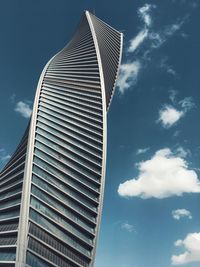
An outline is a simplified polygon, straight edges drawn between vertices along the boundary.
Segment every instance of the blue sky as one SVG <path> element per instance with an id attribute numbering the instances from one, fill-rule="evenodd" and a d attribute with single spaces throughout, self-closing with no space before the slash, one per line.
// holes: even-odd
<path id="1" fill-rule="evenodd" d="M 124 33 L 124 50 L 121 70 L 115 95 L 108 116 L 108 146 L 106 183 L 103 215 L 95 267 L 164 267 L 177 266 L 196 267 L 200 266 L 200 215 L 199 211 L 200 195 L 200 129 L 199 125 L 200 109 L 199 75 L 200 69 L 200 36 L 199 32 L 200 18 L 200 1 L 194 0 L 146 1 L 113 1 L 98 1 L 80 0 L 72 1 L 60 0 L 56 1 L 2 0 L 0 4 L 0 71 L 0 168 L 4 165 L 16 147 L 27 125 L 39 76 L 46 62 L 67 43 L 70 39 L 84 9 L 95 10 L 97 16 Z"/>

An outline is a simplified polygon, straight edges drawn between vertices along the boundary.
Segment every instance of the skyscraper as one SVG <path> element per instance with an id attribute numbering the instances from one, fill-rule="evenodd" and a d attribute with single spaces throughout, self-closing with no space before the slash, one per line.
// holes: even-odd
<path id="1" fill-rule="evenodd" d="M 105 175 L 106 155 L 107 111 L 113 94 L 122 52 L 122 34 L 105 23 L 86 10 L 73 37 L 66 47 L 53 57 L 44 68 L 39 81 L 36 93 L 32 116 L 28 127 L 20 143 L 12 157 L 0 174 L 0 266 L 8 267 L 12 266 L 21 267 L 29 266 L 36 267 L 85 267 L 93 266 L 102 208 Z"/>

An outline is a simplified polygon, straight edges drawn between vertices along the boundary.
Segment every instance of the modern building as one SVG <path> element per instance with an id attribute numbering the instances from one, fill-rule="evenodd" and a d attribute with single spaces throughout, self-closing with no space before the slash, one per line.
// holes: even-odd
<path id="1" fill-rule="evenodd" d="M 89 267 L 93 266 L 102 209 L 106 163 L 107 112 L 113 95 L 122 52 L 122 34 L 105 23 L 92 14 L 85 11 L 75 33 L 68 45 L 51 59 L 44 68 L 39 81 L 36 93 L 32 116 L 28 127 L 20 143 L 12 157 L 0 174 L 0 266 L 7 267 L 82 267 Z"/>

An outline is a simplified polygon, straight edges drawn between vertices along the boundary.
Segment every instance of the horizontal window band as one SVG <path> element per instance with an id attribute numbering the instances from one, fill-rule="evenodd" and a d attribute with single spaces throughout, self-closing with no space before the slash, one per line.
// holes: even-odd
<path id="1" fill-rule="evenodd" d="M 16 179 L 16 176 L 14 180 L 16 181 L 11 184 L 5 185 L 7 186 L 3 185 L 5 186 L 0 186 L 0 201 L 2 197 L 2 194 L 7 193 L 5 192 L 10 191 L 11 188 L 16 187 L 17 187 L 22 184 L 23 178 L 22 174 L 20 177 L 19 175 L 19 179 Z M 12 179 L 11 180 L 12 182 Z"/>
<path id="2" fill-rule="evenodd" d="M 63 188 L 56 187 L 56 184 L 52 184 L 52 180 L 45 180 L 45 177 L 41 177 L 40 175 L 34 173 L 32 177 L 32 184 L 33 184 L 41 190 L 45 190 L 44 191 L 47 195 L 51 195 L 52 197 L 58 201 L 59 201 L 65 206 L 73 212 L 89 223 L 92 227 L 95 227 L 96 223 L 96 218 L 97 214 L 94 215 L 94 211 L 93 214 L 90 209 L 88 212 L 88 208 L 80 199 L 75 199 L 68 194 L 68 191 L 63 192 L 64 188 L 62 187 Z"/>
<path id="3" fill-rule="evenodd" d="M 97 91 L 101 90 L 100 84 L 98 85 L 99 84 L 94 85 L 96 84 L 91 84 L 84 82 L 77 81 L 73 80 L 67 80 L 63 79 L 63 80 L 52 78 L 54 77 L 45 77 L 44 79 L 44 83 L 50 84 L 53 85 L 65 87 L 70 87 L 68 86 L 74 85 L 82 88 L 82 89 L 86 88 L 84 89 L 88 89 L 99 90 Z"/>
<path id="4" fill-rule="evenodd" d="M 51 111 L 48 115 L 45 108 L 38 112 L 38 115 L 36 129 L 37 132 L 43 132 L 44 134 L 49 133 L 51 136 L 60 138 L 61 142 L 66 143 L 71 143 L 75 145 L 75 146 L 79 146 L 84 150 L 85 150 L 92 155 L 97 158 L 102 158 L 102 152 L 103 146 L 102 142 L 102 138 L 101 136 L 98 140 L 96 136 L 93 136 L 91 132 L 89 133 L 83 129 L 78 127 L 77 126 L 70 123 L 66 122 L 58 115 L 58 116 L 54 114 L 52 116 Z"/>
<path id="5" fill-rule="evenodd" d="M 5 207 L 0 209 L 0 214 L 1 212 L 0 217 L 1 219 L 1 214 L 2 216 L 4 212 L 6 214 L 12 212 L 10 211 L 14 211 L 14 215 L 17 210 L 17 214 L 19 209 L 20 209 L 20 206 L 21 202 L 19 201 L 15 204 L 11 204 L 13 205 L 7 206 Z M 18 200 L 20 200 L 19 198 Z"/>
<path id="6" fill-rule="evenodd" d="M 11 158 L 6 166 L 6 167 L 1 173 L 0 177 L 1 177 L 12 167 L 13 169 L 13 167 L 17 162 L 21 160 L 24 155 L 24 159 L 26 156 L 27 143 L 15 156 Z"/>
<path id="7" fill-rule="evenodd" d="M 11 219 L 16 217 L 19 216 L 19 205 L 16 210 L 16 207 L 15 209 L 10 211 L 10 210 L 6 212 L 4 210 L 4 214 L 2 211 L 0 214 L 0 221 L 8 220 L 12 220 Z"/>
<path id="8" fill-rule="evenodd" d="M 13 250 L 13 253 L 8 247 L 7 251 L 6 249 L 3 251 L 0 250 L 0 263 L 2 262 L 9 262 L 7 263 L 11 262 L 14 262 L 16 258 L 16 254 Z M 6 267 L 6 263 L 4 263 L 5 265 L 5 267 Z"/>
<path id="9" fill-rule="evenodd" d="M 97 157 L 85 148 L 81 147 L 76 143 L 72 142 L 70 142 L 70 140 L 65 141 L 62 139 L 58 138 L 54 135 L 50 135 L 46 132 L 42 134 L 40 131 L 39 135 L 37 131 L 36 134 L 35 138 L 39 141 L 43 142 L 44 144 L 48 143 L 55 147 L 59 149 L 61 149 L 61 151 L 65 151 L 65 149 L 79 155 L 81 157 L 82 157 L 89 162 L 96 166 L 100 168 L 102 167 L 102 159 L 101 157 Z"/>
<path id="10" fill-rule="evenodd" d="M 0 180 L 0 187 L 4 182 L 5 180 L 7 181 L 10 178 L 9 176 L 10 174 L 13 178 L 15 175 L 16 174 L 17 174 L 23 170 L 24 170 L 25 161 L 23 161 L 23 162 L 19 164 L 19 165 L 15 167 L 11 170 L 9 171 L 10 172 L 5 174 L 7 175 L 2 176 Z M 8 178 L 7 180 L 5 179 L 7 178 Z"/>
<path id="11" fill-rule="evenodd" d="M 57 267 L 61 266 L 66 267 L 79 267 L 79 265 L 75 265 L 71 263 L 73 262 L 68 261 L 68 264 L 66 258 L 65 259 L 63 258 L 57 253 L 48 248 L 39 242 L 35 240 L 30 237 L 29 238 L 28 247 L 32 253 L 32 251 L 35 251 L 37 256 L 37 254 L 48 260 L 48 262 L 51 262 L 55 265 L 51 265 Z"/>
<path id="12" fill-rule="evenodd" d="M 21 201 L 21 194 L 19 194 L 14 197 L 16 198 L 8 199 L 6 201 L 2 202 L 0 202 L 0 211 L 3 212 L 3 210 L 8 209 L 12 206 L 20 205 Z"/>
<path id="13" fill-rule="evenodd" d="M 61 111 L 62 112 L 64 117 L 69 120 L 73 119 L 77 123 L 82 125 L 85 127 L 90 127 L 93 129 L 95 129 L 95 131 L 102 130 L 103 122 L 102 120 L 98 120 L 95 118 L 91 118 L 93 117 L 80 113 L 82 112 L 78 112 L 68 107 L 68 105 L 63 104 L 63 101 L 59 101 L 61 100 L 57 98 L 43 93 L 41 96 L 40 100 L 41 102 L 40 103 L 48 104 L 52 107 L 59 112 Z"/>
<path id="14" fill-rule="evenodd" d="M 68 176 L 67 177 L 68 179 L 69 176 L 68 183 L 70 178 L 72 180 L 74 179 L 76 181 L 80 181 L 80 184 L 85 184 L 85 187 L 87 187 L 87 185 L 85 182 L 85 181 L 84 177 L 78 175 L 78 173 L 76 176 L 76 172 L 70 171 L 64 171 L 59 167 L 56 165 L 52 165 L 52 163 L 44 159 L 43 159 L 37 155 L 34 158 L 34 163 L 35 163 L 40 166 L 41 164 L 43 168 L 46 167 L 49 171 L 50 169 L 51 173 L 57 176 L 58 176 L 59 173 L 62 173 Z M 89 202 L 96 206 L 98 203 L 93 197 L 92 199 L 88 193 L 88 195 L 83 192 L 80 192 L 76 189 L 77 188 L 69 184 L 68 186 L 70 186 L 76 191 L 80 193 L 79 194 L 83 195 L 83 197 L 88 199 Z M 64 177 L 60 179 L 62 179 L 64 182 L 66 179 L 63 179 Z M 55 170 L 52 172 L 53 168 Z M 51 167 L 49 168 L 47 167 Z M 90 184 L 89 185 L 90 187 Z"/>
<path id="15" fill-rule="evenodd" d="M 76 236 L 73 235 L 62 226 L 54 220 L 50 218 L 49 218 L 45 215 L 31 207 L 30 212 L 30 221 L 43 229 L 52 235 L 56 237 L 60 240 L 65 243 L 80 254 L 89 257 L 91 256 L 91 251 L 93 247 L 89 245 L 80 239 Z"/>
<path id="16" fill-rule="evenodd" d="M 73 77 L 72 78 L 67 76 L 57 75 L 53 75 L 47 72 L 45 76 L 45 79 L 49 79 L 56 80 L 66 83 L 71 82 L 75 82 L 79 83 L 84 84 L 87 86 L 89 85 L 94 86 L 100 86 L 100 82 L 99 78 L 98 80 L 94 79 L 96 80 L 90 78 L 90 79 L 79 78 Z M 88 61 L 88 63 L 91 62 L 97 62 L 95 61 Z M 82 63 L 80 62 L 79 62 L 80 64 Z"/>
<path id="17" fill-rule="evenodd" d="M 16 245 L 17 239 L 16 235 L 15 237 L 13 237 L 9 236 L 11 237 L 2 237 L 1 235 L 0 240 L 0 246 L 5 246 Z"/>
<path id="18" fill-rule="evenodd" d="M 18 222 L 16 223 L 17 222 L 9 223 L 4 223 L 0 222 L 0 232 L 2 233 L 3 232 L 16 231 L 18 228 Z"/>
<path id="19" fill-rule="evenodd" d="M 83 264 L 80 266 L 87 266 L 91 259 L 84 254 L 83 254 L 76 250 L 72 247 L 65 243 L 54 235 L 51 234 L 47 231 L 43 229 L 37 225 L 33 223 L 31 223 L 29 232 L 33 238 L 35 237 L 40 240 L 47 244 L 59 252 L 63 253 L 68 257 L 73 260 L 74 260 L 80 264 Z"/>
<path id="20" fill-rule="evenodd" d="M 41 267 L 55 267 L 54 263 L 50 263 L 47 259 L 43 258 L 42 256 L 37 253 L 36 253 L 28 248 L 27 247 L 26 262 L 26 267 L 37 266 L 39 263 Z"/>
<path id="21" fill-rule="evenodd" d="M 66 236 L 65 230 L 50 219 L 51 220 L 49 220 L 39 212 L 31 208 L 30 213 L 31 217 L 29 221 L 31 224 L 50 236 L 54 238 L 63 244 L 67 247 L 73 252 L 86 259 L 87 260 L 91 260 L 91 251 L 92 247 L 85 244 L 85 242 L 82 244 L 78 241 L 67 235 Z M 33 234 L 33 233 L 30 227 L 28 232 Z M 83 246 L 87 245 L 86 246 L 86 247 Z"/>
<path id="22" fill-rule="evenodd" d="M 74 232 L 76 231 L 71 231 L 73 230 L 66 227 L 65 221 L 60 218 L 61 222 L 55 219 L 55 213 L 53 218 L 52 216 L 45 214 L 45 213 L 40 211 L 39 209 L 35 207 L 31 204 L 30 208 L 35 211 L 47 220 L 52 223 L 57 227 L 58 227 L 64 231 L 69 236 L 73 239 L 80 243 L 80 244 L 89 248 L 93 248 L 92 240 L 86 239 L 86 237 L 81 235 L 81 238 L 80 236 L 80 232 L 79 235 Z"/>
<path id="23" fill-rule="evenodd" d="M 86 74 L 88 73 L 80 72 L 81 73 L 76 72 L 72 73 L 65 71 L 61 71 L 59 69 L 52 71 L 48 70 L 47 73 L 48 73 L 47 78 L 49 74 L 50 78 L 52 76 L 58 78 L 62 78 L 79 80 L 90 81 L 91 83 L 96 82 L 94 83 L 98 82 L 98 83 L 100 82 L 100 78 L 99 73 L 94 73 L 94 72 L 90 74 L 91 73 Z"/>
<path id="24" fill-rule="evenodd" d="M 64 260 L 64 264 L 67 260 L 68 261 L 73 264 L 77 264 L 72 266 L 82 267 L 84 265 L 78 265 L 80 264 L 76 262 L 78 261 L 73 261 L 75 260 L 67 255 L 70 255 L 70 251 L 68 252 L 65 248 L 64 252 L 66 253 L 63 253 L 60 248 L 62 247 L 60 243 L 57 250 L 54 245 L 53 247 L 53 240 L 56 243 L 55 239 L 52 238 L 50 245 L 48 242 L 43 241 L 43 239 L 41 238 L 39 238 L 30 233 L 29 234 L 29 238 L 30 238 L 35 241 L 42 245 L 47 249 L 53 253 L 54 253 L 63 260 Z M 46 241 L 47 241 L 51 238 L 47 238 Z M 55 255 L 53 258 L 55 259 Z M 47 259 L 50 260 L 50 258 Z M 81 262 L 84 263 L 84 261 Z M 44 233 L 43 236 L 45 235 Z M 53 261 L 52 258 L 51 260 Z"/>
<path id="25" fill-rule="evenodd" d="M 99 175 L 97 176 L 88 171 L 84 170 L 78 163 L 70 161 L 63 163 L 65 162 L 61 162 L 58 158 L 55 158 L 55 156 L 49 154 L 45 151 L 37 148 L 37 149 L 35 148 L 34 154 L 35 156 L 40 158 L 45 161 L 49 162 L 54 166 L 58 166 L 60 169 L 61 170 L 71 173 L 71 174 L 76 173 L 81 176 L 83 180 L 86 179 L 94 183 L 100 184 L 100 181 L 101 175 Z"/>
<path id="26" fill-rule="evenodd" d="M 56 198 L 52 195 L 48 194 L 48 192 L 39 188 L 35 183 L 32 183 L 31 194 L 45 205 L 46 205 L 60 216 L 64 218 L 65 222 L 66 221 L 77 229 L 84 232 L 87 236 L 93 237 L 96 226 L 95 224 L 91 224 L 91 222 L 88 223 L 88 220 L 84 220 L 86 219 L 77 212 L 76 214 L 72 209 L 70 209 L 68 205 L 59 199 Z"/>
<path id="27" fill-rule="evenodd" d="M 92 128 L 90 124 L 86 125 L 82 122 L 75 120 L 72 116 L 70 117 L 65 115 L 65 110 L 62 110 L 45 102 L 40 102 L 40 105 L 38 111 L 38 115 L 42 114 L 41 113 L 46 115 L 46 117 L 52 117 L 57 119 L 57 123 L 58 125 L 64 122 L 66 126 L 65 127 L 65 128 L 70 127 L 67 125 L 70 125 L 77 129 L 78 128 L 82 133 L 86 134 L 92 138 L 97 142 L 103 142 L 100 140 L 99 139 L 104 135 L 99 131 L 103 129 L 97 129 L 93 127 Z M 53 123 L 55 120 L 54 118 L 54 120 Z M 58 122 L 59 119 L 59 124 Z"/>
<path id="28" fill-rule="evenodd" d="M 36 140 L 35 147 L 43 152 L 44 152 L 58 160 L 58 161 L 62 163 L 67 164 L 70 162 L 72 164 L 77 164 L 82 168 L 83 168 L 88 172 L 98 176 L 102 175 L 101 174 L 101 168 L 102 167 L 98 168 L 95 166 L 90 164 L 83 158 L 79 156 L 79 154 L 74 153 L 74 152 L 67 149 L 64 151 L 59 150 L 56 148 L 46 143 L 41 142 Z"/>
<path id="29" fill-rule="evenodd" d="M 79 95 L 78 96 L 74 93 L 73 95 L 65 92 L 65 93 L 58 91 L 60 90 L 44 89 L 44 86 L 41 92 L 42 93 L 51 96 L 55 97 L 62 100 L 66 100 L 67 103 L 69 99 L 74 99 L 72 100 L 78 101 L 76 100 L 83 102 L 81 103 L 86 103 L 90 104 L 91 103 L 98 106 L 102 109 L 102 102 L 100 101 L 94 101 L 97 100 L 93 98 L 91 99 L 86 97 L 84 98 Z M 99 100 L 101 100 L 100 97 Z"/>
<path id="30" fill-rule="evenodd" d="M 44 97 L 44 94 L 39 100 L 39 108 L 42 106 L 44 106 L 56 113 L 61 113 L 62 115 L 62 117 L 67 117 L 67 110 L 70 110 L 75 112 L 79 112 L 84 115 L 95 119 L 101 119 L 102 121 L 102 112 L 100 109 L 98 113 L 93 111 L 94 110 L 87 109 L 80 107 L 78 107 L 72 103 L 70 103 L 66 102 L 65 105 L 62 105 L 51 100 L 50 98 Z M 86 127 L 85 124 L 84 127 Z"/>
<path id="31" fill-rule="evenodd" d="M 58 95 L 67 95 L 71 97 L 71 96 L 80 98 L 81 99 L 85 99 L 95 101 L 100 103 L 102 102 L 101 93 L 102 92 L 96 92 L 96 93 L 88 91 L 82 91 L 75 86 L 71 86 L 67 88 L 60 87 L 56 86 L 50 86 L 45 84 L 45 86 L 43 83 L 42 90 L 58 93 L 60 94 Z"/>
<path id="32" fill-rule="evenodd" d="M 14 195 L 21 194 L 22 188 L 22 186 L 20 186 L 20 187 L 8 192 L 1 195 L 0 201 L 4 201 L 4 200 L 13 198 L 16 196 Z"/>
<path id="33" fill-rule="evenodd" d="M 59 177 L 54 174 L 53 175 L 46 170 L 39 166 L 34 163 L 33 170 L 33 175 L 41 179 L 46 183 L 48 187 L 53 187 L 53 189 L 58 191 L 65 196 L 65 198 L 69 199 L 72 206 L 74 202 L 78 206 L 82 207 L 82 209 L 91 215 L 91 218 L 96 218 L 97 214 L 97 208 L 91 205 L 93 204 L 90 204 L 90 206 L 87 202 L 85 205 L 85 201 L 81 200 L 80 195 L 78 199 L 75 195 L 70 194 L 69 191 L 67 191 L 65 187 L 70 187 L 70 189 L 74 190 L 82 196 L 83 194 L 83 198 L 87 196 L 86 200 L 90 194 L 86 195 L 83 192 L 85 191 L 77 191 L 77 190 L 73 185 L 72 183 L 71 185 L 68 179 L 68 184 L 64 179 Z M 40 169 L 40 172 L 37 170 Z M 42 174 L 41 172 L 42 169 Z M 45 172 L 46 174 L 43 173 Z"/>
<path id="34" fill-rule="evenodd" d="M 60 104 L 60 105 L 69 106 L 76 108 L 80 110 L 96 114 L 102 114 L 102 105 L 98 105 L 98 107 L 97 108 L 96 104 L 91 105 L 92 102 L 86 101 L 88 102 L 79 100 L 68 97 L 68 98 L 66 97 L 59 101 L 59 97 L 55 97 L 57 98 L 57 102 L 55 99 L 56 98 L 51 98 L 50 93 L 48 94 L 47 92 L 45 95 L 44 89 L 41 93 L 40 98 L 44 97 L 47 98 L 47 93 L 49 97 L 49 100 L 52 100 L 56 102 Z M 66 101 L 63 101 L 64 100 Z"/>
<path id="35" fill-rule="evenodd" d="M 66 54 L 62 55 L 62 58 L 66 60 L 76 59 L 83 58 L 90 58 L 92 57 L 97 58 L 96 51 L 94 50 L 90 51 L 92 50 L 88 50 L 87 52 L 83 53 L 79 54 L 81 53 L 74 55 L 70 55 Z"/>
<path id="36" fill-rule="evenodd" d="M 69 138 L 70 139 L 63 139 L 59 137 L 60 136 L 55 133 L 51 133 L 48 129 L 44 130 L 42 130 L 46 128 L 41 127 L 41 124 L 39 129 L 37 126 L 36 136 L 37 140 L 41 140 L 45 139 L 47 143 L 48 141 L 46 140 L 52 140 L 50 141 L 54 142 L 64 149 L 65 147 L 65 146 L 70 148 L 71 145 L 71 148 L 77 148 L 78 150 L 79 141 L 78 143 L 75 139 L 75 142 Z M 96 164 L 101 163 L 101 157 L 97 158 L 99 157 L 97 156 L 90 151 L 89 151 L 87 147 L 83 146 L 80 143 L 80 154 L 78 155 L 82 155 L 81 154 L 86 157 L 90 160 L 94 161 L 95 158 L 96 160 Z M 101 167 L 101 164 L 98 166 Z"/>

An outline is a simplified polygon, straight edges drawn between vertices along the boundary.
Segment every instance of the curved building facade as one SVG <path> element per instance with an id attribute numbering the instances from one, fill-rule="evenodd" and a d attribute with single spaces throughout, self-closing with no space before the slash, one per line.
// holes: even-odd
<path id="1" fill-rule="evenodd" d="M 107 112 L 114 90 L 122 52 L 122 34 L 105 23 L 86 10 L 83 15 L 75 33 L 68 45 L 51 59 L 44 68 L 39 81 L 36 93 L 32 116 L 28 127 L 15 153 L 0 174 L 0 266 L 8 267 L 12 266 L 21 267 L 29 266 L 36 267 L 93 267 L 102 208 L 106 162 L 106 154 Z"/>

